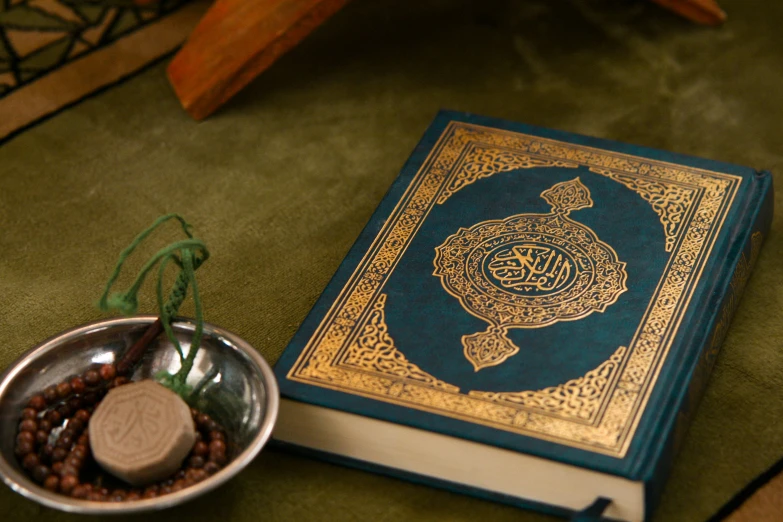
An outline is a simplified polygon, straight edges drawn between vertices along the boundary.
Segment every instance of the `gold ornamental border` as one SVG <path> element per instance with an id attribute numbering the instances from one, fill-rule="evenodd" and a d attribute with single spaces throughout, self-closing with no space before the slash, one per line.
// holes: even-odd
<path id="1" fill-rule="evenodd" d="M 399 405 L 619 458 L 624 458 L 667 355 L 741 183 L 741 177 L 507 131 L 452 120 L 439 139 L 287 375 L 287 379 Z M 383 320 L 384 286 L 431 210 L 468 185 L 500 172 L 543 167 L 584 168 L 620 183 L 647 201 L 658 215 L 665 233 L 668 262 L 634 336 L 596 370 L 558 387 L 538 391 L 497 393 L 461 390 L 430 375 L 411 364 L 393 342 Z"/>

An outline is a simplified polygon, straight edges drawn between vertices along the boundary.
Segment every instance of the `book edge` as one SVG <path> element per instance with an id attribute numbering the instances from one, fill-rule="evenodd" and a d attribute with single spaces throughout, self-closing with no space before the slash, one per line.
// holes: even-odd
<path id="1" fill-rule="evenodd" d="M 608 150 L 627 155 L 643 157 L 672 164 L 710 171 L 745 176 L 759 171 L 751 167 L 727 161 L 711 159 L 692 154 L 673 151 L 646 145 L 642 145 L 611 138 L 598 137 L 582 134 L 578 132 L 539 126 L 491 116 L 487 116 L 449 109 L 442 109 L 437 113 L 438 118 L 443 117 L 454 120 L 544 137 L 550 139 L 568 142 L 602 150 Z"/>
<path id="2" fill-rule="evenodd" d="M 466 494 L 480 498 L 486 498 L 519 507 L 547 507 L 563 515 L 581 512 L 597 498 L 605 498 L 611 489 L 620 494 L 624 502 L 611 505 L 606 509 L 606 516 L 616 516 L 623 520 L 643 521 L 645 509 L 644 483 L 609 473 L 440 433 L 291 399 L 282 399 L 281 412 L 289 411 L 288 416 L 282 414 L 273 438 L 278 446 L 305 452 L 325 460 Z M 434 454 L 424 450 L 426 457 L 415 458 L 412 465 L 395 458 L 391 462 L 388 455 L 379 457 L 376 450 L 374 458 L 368 454 L 368 442 L 356 444 L 357 435 L 350 435 L 353 440 L 349 451 L 339 450 L 333 439 L 345 432 L 349 423 L 360 423 L 355 432 L 381 446 L 387 453 L 389 441 L 398 441 L 408 436 L 415 437 L 424 448 L 434 449 Z M 527 490 L 528 496 L 512 493 L 515 483 L 494 488 L 485 483 L 486 488 L 468 481 L 474 479 L 480 482 L 487 479 L 487 475 L 504 474 L 503 465 L 513 468 L 523 477 L 528 476 L 538 493 Z M 419 460 L 434 460 L 448 463 L 442 467 L 454 467 L 453 460 L 437 455 L 437 448 L 447 448 L 456 444 L 461 445 L 463 452 L 443 450 L 450 455 L 462 454 L 460 468 L 471 477 L 465 481 L 451 480 L 444 477 L 444 471 L 423 466 Z M 572 495 L 585 497 L 578 500 L 571 498 L 567 504 L 556 503 L 551 492 L 548 500 L 540 499 L 542 487 L 568 491 Z M 487 457 L 480 462 L 495 462 L 485 465 L 485 469 L 464 459 L 472 448 Z M 563 478 L 574 473 L 582 475 L 571 480 L 584 486 L 588 491 L 582 491 L 574 483 L 568 488 Z M 309 415 L 291 415 L 290 409 L 311 410 Z M 384 435 L 376 440 L 367 435 L 382 428 Z M 310 419 L 306 427 L 301 426 L 301 418 Z M 409 444 L 421 452 L 419 444 Z M 318 424 L 329 427 L 318 430 Z M 311 425 L 312 419 L 316 419 L 315 426 Z M 497 458 L 505 454 L 509 457 Z M 332 422 L 325 422 L 330 417 Z"/>
<path id="3" fill-rule="evenodd" d="M 675 458 L 685 439 L 689 425 L 708 384 L 710 375 L 725 340 L 725 335 L 741 302 L 747 280 L 751 277 L 755 267 L 753 248 L 754 235 L 760 232 L 764 241 L 768 237 L 774 211 L 774 195 L 772 175 L 766 171 L 755 171 L 753 180 L 761 182 L 747 195 L 750 201 L 740 215 L 736 229 L 739 233 L 733 246 L 737 248 L 730 261 L 723 264 L 720 275 L 714 280 L 723 286 L 717 304 L 712 311 L 700 343 L 691 363 L 675 371 L 678 375 L 674 382 L 683 383 L 672 407 L 666 408 L 662 430 L 665 436 L 659 438 L 659 443 L 639 464 L 644 467 L 639 474 L 646 485 L 647 507 L 647 518 L 651 517 L 652 511 L 657 505 Z M 748 271 L 739 288 L 735 288 L 738 267 L 744 260 L 749 264 Z M 717 334 L 722 336 L 717 344 L 713 344 Z M 722 327 L 722 334 L 717 330 Z"/>

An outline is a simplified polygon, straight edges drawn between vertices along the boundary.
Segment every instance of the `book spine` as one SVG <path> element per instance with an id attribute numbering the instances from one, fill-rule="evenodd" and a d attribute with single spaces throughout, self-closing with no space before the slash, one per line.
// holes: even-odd
<path id="1" fill-rule="evenodd" d="M 764 239 L 768 236 L 772 221 L 774 206 L 774 197 L 771 174 L 767 172 L 759 172 L 755 178 L 760 184 L 756 199 L 750 205 L 749 217 L 743 231 L 741 248 L 734 258 L 732 274 L 729 284 L 725 289 L 709 331 L 696 363 L 691 372 L 688 386 L 675 418 L 673 429 L 668 430 L 668 436 L 646 489 L 646 503 L 649 519 L 652 507 L 656 506 L 661 495 L 666 477 L 672 466 L 674 458 L 681 446 L 694 413 L 704 393 L 710 375 L 743 293 L 757 260 Z"/>

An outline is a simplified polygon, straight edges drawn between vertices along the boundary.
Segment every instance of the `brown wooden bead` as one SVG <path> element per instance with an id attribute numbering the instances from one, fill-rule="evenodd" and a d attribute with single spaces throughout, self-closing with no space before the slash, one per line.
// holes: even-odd
<path id="1" fill-rule="evenodd" d="M 74 418 L 79 420 L 84 423 L 87 423 L 90 418 L 91 414 L 85 409 L 80 409 L 74 414 Z"/>
<path id="2" fill-rule="evenodd" d="M 118 387 L 130 383 L 130 381 L 127 377 L 121 376 L 119 376 L 114 379 L 111 383 L 112 387 Z"/>
<path id="3" fill-rule="evenodd" d="M 68 476 L 72 475 L 74 476 L 78 476 L 79 472 L 78 468 L 70 465 L 66 462 L 62 468 L 60 472 L 61 476 Z"/>
<path id="4" fill-rule="evenodd" d="M 108 496 L 110 492 L 107 488 L 103 487 L 102 487 L 98 489 L 99 493 L 103 496 L 106 497 Z"/>
<path id="5" fill-rule="evenodd" d="M 50 421 L 44 418 L 39 421 L 38 422 L 38 426 L 39 430 L 42 430 L 46 432 L 50 432 L 52 428 L 52 425 Z"/>
<path id="6" fill-rule="evenodd" d="M 38 413 L 35 409 L 31 408 L 24 408 L 22 414 L 22 420 L 36 420 L 38 415 Z"/>
<path id="7" fill-rule="evenodd" d="M 156 490 L 145 489 L 142 495 L 142 499 L 147 499 L 156 498 L 158 495 L 158 491 Z"/>
<path id="8" fill-rule="evenodd" d="M 100 399 L 99 395 L 95 392 L 87 392 L 83 395 L 84 403 L 88 405 L 92 405 L 96 404 L 99 400 Z"/>
<path id="9" fill-rule="evenodd" d="M 49 433 L 43 430 L 38 430 L 35 435 L 36 441 L 39 445 L 46 445 L 49 439 Z"/>
<path id="10" fill-rule="evenodd" d="M 62 421 L 62 417 L 60 413 L 55 410 L 50 410 L 45 414 L 44 418 L 51 422 L 52 426 L 59 426 Z"/>
<path id="11" fill-rule="evenodd" d="M 211 419 L 207 414 L 201 413 L 199 414 L 198 414 L 195 420 L 198 426 L 203 428 Z"/>
<path id="12" fill-rule="evenodd" d="M 86 387 L 84 380 L 80 377 L 76 376 L 78 377 L 73 377 L 70 381 L 70 385 L 73 392 L 77 394 L 84 394 Z"/>
<path id="13" fill-rule="evenodd" d="M 158 494 L 161 495 L 170 494 L 172 491 L 172 486 L 168 485 L 166 485 L 161 487 Z"/>
<path id="14" fill-rule="evenodd" d="M 206 443 L 202 441 L 197 441 L 194 446 L 192 452 L 194 455 L 203 457 L 207 455 L 209 451 L 209 447 Z"/>
<path id="15" fill-rule="evenodd" d="M 209 461 L 204 464 L 203 470 L 207 473 L 211 475 L 219 471 L 220 470 L 220 466 L 216 463 L 212 461 Z"/>
<path id="16" fill-rule="evenodd" d="M 74 434 L 82 432 L 85 426 L 84 422 L 73 416 L 68 422 L 68 429 L 72 431 Z"/>
<path id="17" fill-rule="evenodd" d="M 84 401 L 83 398 L 79 397 L 71 397 L 67 402 L 68 407 L 70 408 L 72 412 L 74 412 L 80 409 L 84 405 Z"/>
<path id="18" fill-rule="evenodd" d="M 208 474 L 207 473 L 204 469 L 195 469 L 197 470 L 192 470 L 194 471 L 193 476 L 194 481 L 199 482 L 207 478 Z"/>
<path id="19" fill-rule="evenodd" d="M 197 455 L 195 455 L 190 458 L 188 462 L 189 464 L 192 468 L 201 468 L 203 467 L 205 463 L 205 459 L 201 456 Z"/>
<path id="20" fill-rule="evenodd" d="M 15 448 L 15 452 L 20 458 L 34 451 L 34 447 L 33 443 L 25 441 L 21 441 L 23 442 L 18 442 Z"/>
<path id="21" fill-rule="evenodd" d="M 68 432 L 63 431 L 59 437 L 56 443 L 57 448 L 69 449 L 73 442 L 73 436 Z"/>
<path id="22" fill-rule="evenodd" d="M 35 435 L 30 431 L 23 431 L 18 433 L 16 439 L 17 443 L 21 444 L 23 441 L 32 445 L 35 441 Z"/>
<path id="23" fill-rule="evenodd" d="M 207 473 L 202 469 L 189 468 L 186 473 L 186 479 L 190 480 L 193 484 L 199 482 L 207 477 Z"/>
<path id="24" fill-rule="evenodd" d="M 84 373 L 83 380 L 87 386 L 95 386 L 100 383 L 100 375 L 98 371 L 93 370 L 89 370 Z"/>
<path id="25" fill-rule="evenodd" d="M 184 479 L 185 477 L 185 471 L 184 469 L 180 469 L 175 473 L 174 477 L 175 481 L 177 480 Z"/>
<path id="26" fill-rule="evenodd" d="M 225 453 L 226 449 L 226 445 L 224 441 L 220 440 L 212 440 L 209 445 L 209 449 L 210 453 Z"/>
<path id="27" fill-rule="evenodd" d="M 211 452 L 209 456 L 208 460 L 213 462 L 221 466 L 227 462 L 227 457 L 225 453 L 219 452 Z"/>
<path id="28" fill-rule="evenodd" d="M 44 486 L 47 490 L 55 492 L 58 491 L 60 482 L 59 478 L 55 475 L 49 475 L 44 482 Z"/>
<path id="29" fill-rule="evenodd" d="M 87 498 L 88 499 L 92 501 L 104 501 L 106 500 L 106 496 L 102 495 L 99 491 L 93 491 L 88 493 Z"/>
<path id="30" fill-rule="evenodd" d="M 28 406 L 29 407 L 37 411 L 40 411 L 46 408 L 46 401 L 42 395 L 37 395 L 32 397 L 29 401 Z"/>
<path id="31" fill-rule="evenodd" d="M 66 494 L 71 493 L 74 488 L 78 485 L 78 478 L 74 475 L 64 475 L 60 480 L 60 491 Z"/>
<path id="32" fill-rule="evenodd" d="M 116 376 L 116 367 L 112 364 L 105 364 L 100 367 L 99 372 L 100 376 L 103 380 L 107 382 L 113 380 Z"/>
<path id="33" fill-rule="evenodd" d="M 57 396 L 61 399 L 65 399 L 69 397 L 71 393 L 71 386 L 69 382 L 65 381 L 60 383 L 56 386 L 56 392 Z"/>
<path id="34" fill-rule="evenodd" d="M 22 463 L 23 467 L 29 471 L 31 471 L 40 464 L 39 456 L 34 453 L 29 453 L 24 456 Z"/>
<path id="35" fill-rule="evenodd" d="M 136 490 L 132 490 L 128 492 L 128 493 L 125 500 L 128 501 L 133 501 L 140 500 L 141 498 L 141 492 L 140 492 Z"/>
<path id="36" fill-rule="evenodd" d="M 53 473 L 60 475 L 62 471 L 62 469 L 64 465 L 62 461 L 57 461 L 59 462 L 54 462 L 51 467 Z"/>
<path id="37" fill-rule="evenodd" d="M 219 426 L 214 420 L 210 419 L 204 426 L 204 429 L 208 432 L 212 432 L 218 430 Z"/>
<path id="38" fill-rule="evenodd" d="M 46 402 L 50 404 L 54 403 L 58 398 L 57 389 L 56 385 L 52 385 L 43 390 L 42 394 Z"/>
<path id="39" fill-rule="evenodd" d="M 179 491 L 183 489 L 185 485 L 184 483 L 184 479 L 177 479 L 171 487 L 173 493 Z"/>
<path id="40" fill-rule="evenodd" d="M 52 454 L 52 460 L 56 462 L 62 461 L 66 458 L 68 451 L 62 447 L 57 446 L 53 451 Z"/>
<path id="41" fill-rule="evenodd" d="M 19 431 L 22 432 L 26 431 L 34 433 L 38 429 L 38 425 L 36 421 L 30 419 L 26 419 L 21 421 L 19 425 Z"/>
<path id="42" fill-rule="evenodd" d="M 85 485 L 78 485 L 72 488 L 71 495 L 75 498 L 84 499 L 88 498 L 90 492 Z M 62 483 L 61 485 L 61 492 L 62 490 Z M 62 492 L 66 493 L 65 491 Z"/>
<path id="43" fill-rule="evenodd" d="M 82 467 L 83 463 L 82 459 L 79 459 L 79 458 L 72 455 L 65 460 L 65 466 L 67 466 L 71 467 L 76 470 L 78 470 Z"/>
<path id="44" fill-rule="evenodd" d="M 80 444 L 76 444 L 71 451 L 71 456 L 75 457 L 82 460 L 86 459 L 87 453 L 87 449 L 85 445 Z"/>
<path id="45" fill-rule="evenodd" d="M 121 489 L 117 489 L 110 494 L 109 499 L 111 501 L 116 502 L 120 502 L 124 500 L 125 500 L 127 493 L 126 491 Z"/>
<path id="46" fill-rule="evenodd" d="M 78 445 L 88 446 L 89 444 L 89 436 L 87 432 L 85 432 L 81 434 L 77 440 Z"/>
<path id="47" fill-rule="evenodd" d="M 210 432 L 209 437 L 211 441 L 219 440 L 225 442 L 225 436 L 223 432 L 218 430 L 215 430 Z"/>
<path id="48" fill-rule="evenodd" d="M 66 419 L 70 417 L 71 416 L 73 412 L 69 406 L 65 405 L 60 405 L 56 410 L 56 411 L 60 416 L 62 419 Z"/>
<path id="49" fill-rule="evenodd" d="M 45 444 L 41 451 L 43 452 L 41 453 L 47 457 L 47 458 L 51 459 L 52 456 L 54 451 L 54 446 L 50 444 Z"/>
<path id="50" fill-rule="evenodd" d="M 38 464 L 32 471 L 33 478 L 39 483 L 43 483 L 44 481 L 50 473 L 50 470 L 46 465 Z"/>
<path id="51" fill-rule="evenodd" d="M 203 436 L 201 432 L 197 430 L 196 433 L 196 441 L 201 441 L 203 440 Z"/>

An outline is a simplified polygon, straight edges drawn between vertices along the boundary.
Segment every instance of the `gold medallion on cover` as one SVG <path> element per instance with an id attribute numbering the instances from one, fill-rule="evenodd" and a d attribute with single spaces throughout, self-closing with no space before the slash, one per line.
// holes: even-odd
<path id="1" fill-rule="evenodd" d="M 461 336 L 464 354 L 478 372 L 482 368 L 499 365 L 520 350 L 507 336 L 508 328 L 542 328 L 558 322 L 581 319 L 594 312 L 602 312 L 627 290 L 625 263 L 620 261 L 613 248 L 599 239 L 593 230 L 569 217 L 569 213 L 594 206 L 589 191 L 577 176 L 574 180 L 558 183 L 540 194 L 553 210 L 547 214 L 517 214 L 502 220 L 485 221 L 451 235 L 436 250 L 434 275 L 439 277 L 445 290 L 458 299 L 466 311 L 490 324 L 484 332 Z"/>

